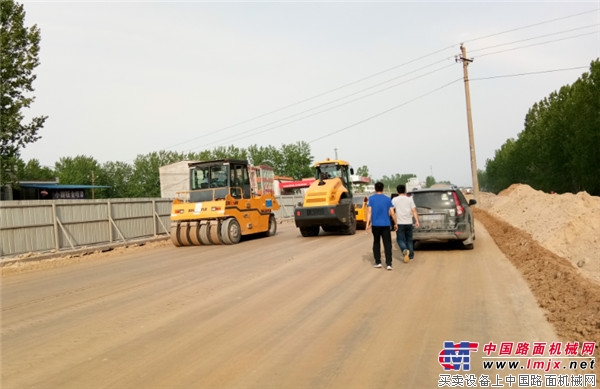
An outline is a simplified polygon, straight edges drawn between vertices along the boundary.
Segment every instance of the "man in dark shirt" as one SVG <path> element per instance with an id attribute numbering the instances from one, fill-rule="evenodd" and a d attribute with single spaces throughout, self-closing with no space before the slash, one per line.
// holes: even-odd
<path id="1" fill-rule="evenodd" d="M 373 238 L 373 253 L 375 261 L 375 268 L 381 268 L 381 250 L 380 245 L 382 240 L 383 242 L 387 270 L 392 270 L 392 249 L 390 225 L 390 216 L 393 220 L 394 231 L 397 230 L 396 214 L 391 199 L 387 196 L 383 194 L 384 184 L 378 181 L 375 185 L 375 193 L 369 197 L 367 208 L 367 214 L 366 233 L 371 227 Z"/>

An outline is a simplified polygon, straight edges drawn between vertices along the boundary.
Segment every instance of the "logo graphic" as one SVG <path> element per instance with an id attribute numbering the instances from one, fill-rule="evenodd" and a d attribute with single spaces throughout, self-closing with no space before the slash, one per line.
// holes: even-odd
<path id="1" fill-rule="evenodd" d="M 476 342 L 461 341 L 460 343 L 455 343 L 451 341 L 444 342 L 444 349 L 440 350 L 438 361 L 445 371 L 451 370 L 458 371 L 458 370 L 469 371 L 470 369 L 470 362 L 471 352 L 475 352 L 478 351 L 478 343 Z"/>

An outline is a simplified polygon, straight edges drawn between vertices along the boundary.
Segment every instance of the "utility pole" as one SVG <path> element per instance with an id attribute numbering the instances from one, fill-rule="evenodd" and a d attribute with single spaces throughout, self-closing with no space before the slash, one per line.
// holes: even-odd
<path id="1" fill-rule="evenodd" d="M 466 49 L 462 43 L 460 47 L 461 51 L 461 55 L 456 57 L 456 62 L 462 61 L 463 65 L 464 81 L 467 112 L 468 129 L 470 152 L 472 176 L 473 192 L 475 200 L 479 200 L 479 188 L 477 172 L 476 158 L 474 140 L 472 118 L 471 112 L 470 95 L 468 73 L 468 67 L 469 63 L 473 62 L 473 59 L 468 59 L 466 55 Z"/>
<path id="2" fill-rule="evenodd" d="M 335 160 L 339 159 L 338 158 L 337 150 L 339 149 L 335 148 L 334 147 L 335 156 Z"/>
<path id="3" fill-rule="evenodd" d="M 92 199 L 95 199 L 95 194 L 94 190 L 95 178 L 94 171 L 91 172 L 92 189 Z"/>

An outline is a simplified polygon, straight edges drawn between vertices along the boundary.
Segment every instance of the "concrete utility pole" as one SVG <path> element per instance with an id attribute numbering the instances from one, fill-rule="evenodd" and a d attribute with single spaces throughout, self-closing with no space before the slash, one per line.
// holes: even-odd
<path id="1" fill-rule="evenodd" d="M 475 200 L 479 201 L 479 188 L 477 172 L 476 158 L 474 140 L 472 118 L 471 112 L 470 95 L 468 73 L 468 67 L 469 63 L 473 62 L 473 59 L 468 59 L 466 55 L 466 48 L 461 44 L 460 48 L 461 50 L 461 55 L 456 57 L 456 62 L 462 61 L 463 65 L 464 79 L 466 103 L 467 110 L 468 130 L 470 150 L 471 164 L 472 175 L 473 193 Z"/>

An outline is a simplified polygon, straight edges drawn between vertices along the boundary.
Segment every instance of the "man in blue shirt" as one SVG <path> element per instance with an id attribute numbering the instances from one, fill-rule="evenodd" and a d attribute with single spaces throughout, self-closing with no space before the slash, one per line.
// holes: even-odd
<path id="1" fill-rule="evenodd" d="M 382 268 L 380 243 L 383 241 L 387 270 L 392 270 L 392 249 L 390 225 L 390 216 L 393 220 L 394 231 L 397 231 L 397 227 L 396 214 L 391 199 L 387 196 L 383 194 L 384 184 L 378 181 L 375 185 L 375 193 L 369 197 L 367 208 L 367 215 L 366 232 L 371 228 L 373 236 L 373 253 L 375 261 L 375 268 Z"/>

